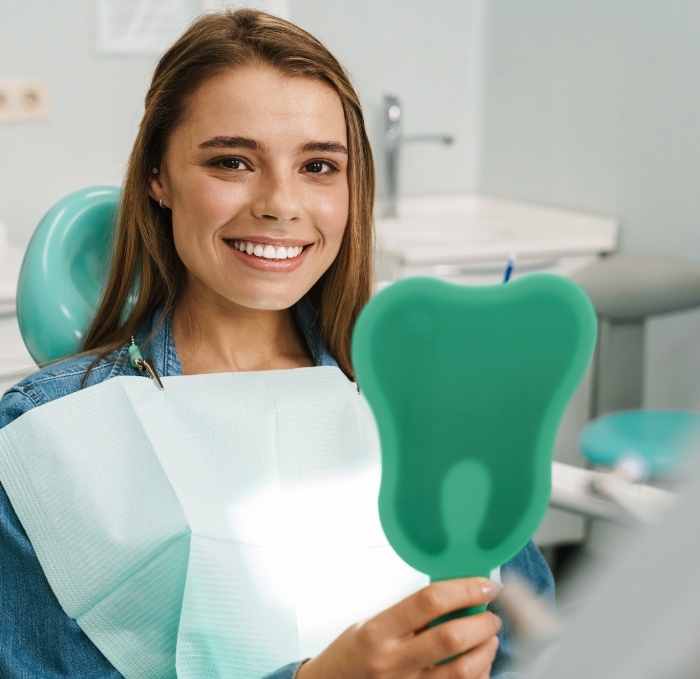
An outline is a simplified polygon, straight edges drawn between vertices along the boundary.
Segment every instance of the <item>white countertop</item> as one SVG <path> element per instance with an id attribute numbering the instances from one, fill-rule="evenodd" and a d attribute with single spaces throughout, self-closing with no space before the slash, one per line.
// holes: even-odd
<path id="1" fill-rule="evenodd" d="M 613 218 L 475 195 L 403 199 L 399 204 L 399 217 L 395 219 L 377 219 L 377 227 L 380 246 L 384 253 L 390 255 L 407 264 L 444 264 L 493 259 L 501 260 L 510 253 L 516 253 L 519 258 L 560 257 L 609 252 L 615 249 L 617 242 L 617 222 Z"/>

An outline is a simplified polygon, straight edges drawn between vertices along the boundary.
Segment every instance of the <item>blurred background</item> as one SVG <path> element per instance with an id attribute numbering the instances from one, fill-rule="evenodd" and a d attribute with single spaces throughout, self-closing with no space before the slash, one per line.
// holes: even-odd
<path id="1" fill-rule="evenodd" d="M 385 189 L 381 148 L 383 94 L 394 93 L 402 100 L 404 133 L 412 134 L 438 132 L 454 135 L 453 145 L 408 144 L 402 149 L 400 191 L 403 196 L 475 193 L 612 216 L 620 223 L 618 251 L 670 254 L 700 260 L 700 135 L 696 133 L 700 116 L 700 5 L 692 0 L 528 0 L 442 0 L 408 3 L 397 0 L 273 0 L 256 5 L 282 13 L 323 40 L 350 70 L 360 91 L 376 152 L 380 198 Z M 95 184 L 119 184 L 142 108 L 142 101 L 159 47 L 115 49 L 100 31 L 116 6 L 131 12 L 140 4 L 144 24 L 153 23 L 164 46 L 198 13 L 230 3 L 194 0 L 110 3 L 103 0 L 5 0 L 0 3 L 0 78 L 39 78 L 47 82 L 49 113 L 47 120 L 0 123 L 0 221 L 5 223 L 10 240 L 22 248 L 49 205 L 73 190 Z M 649 323 L 647 357 L 647 402 L 660 407 L 700 407 L 700 311 Z"/>

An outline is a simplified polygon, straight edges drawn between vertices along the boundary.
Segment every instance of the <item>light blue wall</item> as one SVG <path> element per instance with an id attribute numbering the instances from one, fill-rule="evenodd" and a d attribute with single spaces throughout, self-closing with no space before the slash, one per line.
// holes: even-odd
<path id="1" fill-rule="evenodd" d="M 94 0 L 26 0 L 0 3 L 0 77 L 46 77 L 51 84 L 52 114 L 49 122 L 0 124 L 0 220 L 8 224 L 12 240 L 21 245 L 27 242 L 36 223 L 52 203 L 74 189 L 100 183 L 119 184 L 142 109 L 142 101 L 156 58 L 147 56 L 103 56 L 95 48 Z M 455 135 L 457 142 L 449 148 L 427 145 L 406 148 L 402 162 L 402 191 L 407 194 L 451 193 L 472 190 L 475 184 L 480 4 L 484 0 L 441 0 L 437 3 L 417 3 L 323 0 L 291 0 L 292 19 L 321 38 L 353 73 L 364 104 L 370 134 L 376 145 L 381 133 L 381 95 L 388 90 L 400 95 L 405 103 L 405 132 L 447 132 Z M 203 7 L 201 0 L 187 0 L 193 18 Z M 377 155 L 381 181 L 382 158 L 378 149 Z"/>
<path id="2" fill-rule="evenodd" d="M 52 117 L 46 122 L 0 124 L 0 219 L 8 225 L 11 239 L 22 246 L 27 242 L 37 222 L 52 203 L 72 190 L 94 184 L 119 184 L 141 110 L 141 103 L 154 61 L 152 57 L 106 57 L 96 52 L 93 6 L 92 0 L 22 0 L 22 2 L 0 2 L 0 77 L 41 77 L 50 80 Z"/>
<path id="3" fill-rule="evenodd" d="M 484 83 L 482 157 L 478 183 L 480 189 L 548 203 L 618 215 L 622 225 L 622 248 L 627 251 L 655 251 L 683 255 L 691 244 L 700 259 L 700 203 L 695 199 L 700 181 L 700 3 L 690 0 L 661 3 L 654 0 L 533 0 L 495 0 L 489 4 Z"/>
<path id="4" fill-rule="evenodd" d="M 477 184 L 480 192 L 614 215 L 621 224 L 621 251 L 678 255 L 700 261 L 700 4 L 693 0 L 527 0 L 493 0 L 488 3 L 485 37 L 481 150 Z M 652 322 L 649 334 L 648 370 L 649 404 L 700 408 L 700 313 L 692 312 Z"/>
<path id="5" fill-rule="evenodd" d="M 403 2 L 397 0 L 292 0 L 292 19 L 322 40 L 354 76 L 363 104 L 369 132 L 374 145 L 380 194 L 384 186 L 381 138 L 383 129 L 382 112 L 383 93 L 393 93 L 401 98 L 404 108 L 404 133 L 409 134 L 436 132 L 453 134 L 456 140 L 449 148 L 433 143 L 406 145 L 402 151 L 400 174 L 400 191 L 405 195 L 464 193 L 475 189 L 478 146 L 481 38 L 482 7 L 484 0 L 439 0 L 435 2 Z"/>
<path id="6" fill-rule="evenodd" d="M 700 133 L 700 2 L 688 0 L 442 0 L 432 3 L 408 3 L 397 0 L 291 0 L 292 19 L 324 40 L 353 73 L 361 95 L 381 174 L 381 95 L 390 90 L 404 99 L 406 133 L 443 132 L 455 134 L 457 142 L 451 149 L 432 145 L 407 147 L 402 160 L 402 193 L 412 195 L 481 191 L 485 193 L 616 215 L 621 222 L 623 251 L 650 251 L 700 258 Z M 76 188 L 99 183 L 119 184 L 140 115 L 142 100 L 156 57 L 105 57 L 95 50 L 93 0 L 26 0 L 0 3 L 0 77 L 36 76 L 50 79 L 53 115 L 47 123 L 0 125 L 0 220 L 7 222 L 13 241 L 25 245 L 38 219 L 55 200 Z M 700 314 L 687 314 L 654 324 L 650 336 L 650 400 L 656 405 L 699 405 Z M 193 17 L 202 3 L 190 0 Z"/>

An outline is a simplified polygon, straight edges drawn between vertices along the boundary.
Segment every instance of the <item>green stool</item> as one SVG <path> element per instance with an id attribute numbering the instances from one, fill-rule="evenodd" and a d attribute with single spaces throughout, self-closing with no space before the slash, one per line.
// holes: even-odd
<path id="1" fill-rule="evenodd" d="M 610 414 L 599 418 L 588 425 L 581 435 L 579 445 L 584 456 L 595 464 L 614 467 L 626 459 L 636 460 L 641 468 L 640 479 L 666 477 L 694 451 L 694 447 L 700 444 L 700 413 L 666 410 L 635 410 Z"/>

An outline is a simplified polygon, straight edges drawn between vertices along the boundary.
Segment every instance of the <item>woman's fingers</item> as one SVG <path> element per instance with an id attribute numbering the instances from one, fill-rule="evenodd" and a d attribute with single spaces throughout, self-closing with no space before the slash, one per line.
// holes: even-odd
<path id="1" fill-rule="evenodd" d="M 429 671 L 431 679 L 480 679 L 488 671 L 496 651 L 492 641 L 500 628 L 500 620 L 490 612 L 455 619 L 430 627 L 429 623 L 451 612 L 488 603 L 498 594 L 498 586 L 484 578 L 467 578 L 433 583 L 365 622 L 350 627 L 317 656 L 302 666 L 298 674 L 299 679 L 353 678 L 358 676 L 391 679 L 416 678 Z M 434 664 L 463 653 L 462 657 L 428 670 Z"/>
<path id="2" fill-rule="evenodd" d="M 483 605 L 493 600 L 500 591 L 498 585 L 485 578 L 466 578 L 442 581 L 432 583 L 376 616 L 373 620 L 388 634 L 395 637 L 402 637 L 413 633 L 426 627 L 429 623 L 446 614 L 465 608 Z"/>
<path id="3" fill-rule="evenodd" d="M 490 612 L 484 612 L 475 615 L 454 619 L 427 629 L 406 642 L 404 652 L 405 668 L 410 669 L 429 667 L 441 661 L 478 648 L 496 637 L 502 625 L 500 618 Z"/>
<path id="4" fill-rule="evenodd" d="M 430 679 L 488 679 L 490 672 L 498 647 L 498 637 L 492 637 L 469 652 L 449 662 L 428 671 Z"/>

